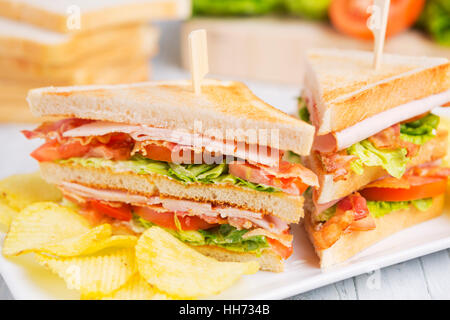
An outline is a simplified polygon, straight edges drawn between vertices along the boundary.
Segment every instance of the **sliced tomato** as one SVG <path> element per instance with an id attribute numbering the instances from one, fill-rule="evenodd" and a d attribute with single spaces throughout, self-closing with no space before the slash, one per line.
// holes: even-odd
<path id="1" fill-rule="evenodd" d="M 112 218 L 124 221 L 128 221 L 131 220 L 132 216 L 131 206 L 122 203 L 118 204 L 111 205 L 101 201 L 95 200 L 89 200 L 89 204 L 94 210 Z"/>
<path id="2" fill-rule="evenodd" d="M 230 174 L 250 182 L 257 184 L 262 184 L 267 186 L 271 186 L 282 190 L 287 193 L 295 195 L 301 195 L 308 187 L 308 185 L 304 183 L 300 177 L 285 177 L 282 175 L 278 177 L 257 166 L 247 163 L 235 162 L 229 163 L 229 170 Z"/>
<path id="3" fill-rule="evenodd" d="M 409 176 L 404 176 L 410 184 L 410 188 L 385 188 L 371 187 L 361 190 L 360 192 L 365 199 L 375 201 L 408 201 L 422 199 L 437 196 L 446 192 L 447 178 L 431 177 Z"/>
<path id="4" fill-rule="evenodd" d="M 40 162 L 45 161 L 52 161 L 62 159 L 67 159 L 73 157 L 78 157 L 82 156 L 88 152 L 90 146 L 85 146 L 81 145 L 78 141 L 61 145 L 55 140 L 50 140 L 52 141 L 47 142 L 35 150 L 30 154 L 33 158 Z"/>
<path id="5" fill-rule="evenodd" d="M 177 230 L 174 217 L 174 212 L 162 211 L 158 210 L 148 207 L 140 207 L 136 206 L 134 209 L 135 213 L 144 219 L 162 227 Z M 211 224 L 196 216 L 177 216 L 181 226 L 181 230 L 202 230 L 211 228 L 218 225 L 216 224 Z"/>
<path id="6" fill-rule="evenodd" d="M 367 12 L 367 8 L 374 3 L 370 0 L 333 0 L 329 8 L 329 17 L 334 27 L 341 32 L 354 37 L 365 39 L 373 39 L 373 35 L 367 26 L 367 20 L 371 14 Z M 391 0 L 386 36 L 390 37 L 412 26 L 419 17 L 425 4 L 425 0 Z"/>
<path id="7" fill-rule="evenodd" d="M 293 246 L 289 247 L 284 246 L 283 244 L 276 240 L 275 239 L 267 238 L 267 240 L 270 245 L 283 259 L 287 259 L 288 258 L 292 255 L 293 251 Z"/>
<path id="8" fill-rule="evenodd" d="M 172 159 L 172 152 L 169 148 L 162 146 L 154 144 L 150 144 L 146 146 L 145 147 L 146 153 L 146 157 L 147 157 L 153 160 L 160 161 L 169 162 L 173 162 Z"/>

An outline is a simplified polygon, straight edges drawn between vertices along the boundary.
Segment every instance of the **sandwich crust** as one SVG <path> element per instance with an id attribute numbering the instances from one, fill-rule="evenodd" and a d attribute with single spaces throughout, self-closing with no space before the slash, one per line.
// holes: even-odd
<path id="1" fill-rule="evenodd" d="M 317 202 L 321 204 L 342 198 L 366 185 L 371 182 L 389 174 L 381 167 L 365 167 L 362 176 L 352 171 L 348 174 L 346 180 L 333 181 L 333 175 L 325 173 L 322 167 L 321 161 L 313 154 L 305 158 L 304 164 L 318 175 L 320 188 L 317 191 Z M 437 160 L 445 156 L 447 147 L 447 139 L 448 133 L 444 130 L 438 130 L 436 137 L 421 146 L 417 155 L 409 161 L 408 168 L 410 168 L 425 163 Z"/>
<path id="2" fill-rule="evenodd" d="M 266 214 L 270 214 L 290 223 L 297 223 L 303 215 L 303 206 L 304 198 L 300 196 L 292 196 L 281 192 L 273 193 L 264 192 L 226 184 L 220 185 L 213 185 L 196 183 L 192 184 L 184 184 L 178 181 L 161 175 L 153 174 L 140 175 L 132 173 L 119 173 L 106 169 L 86 168 L 79 166 L 49 162 L 41 162 L 40 167 L 42 177 L 50 183 L 59 184 L 64 181 L 78 183 L 97 188 L 123 190 L 133 193 L 149 196 L 158 195 L 196 201 L 209 202 L 215 204 L 224 204 Z"/>
<path id="3" fill-rule="evenodd" d="M 395 233 L 412 226 L 426 221 L 441 215 L 443 211 L 445 199 L 445 195 L 441 195 L 433 198 L 432 206 L 427 210 L 423 212 L 411 206 L 407 209 L 400 210 L 386 214 L 382 217 L 375 219 L 376 225 L 376 229 L 368 231 L 356 231 L 344 234 L 334 245 L 327 249 L 319 251 L 316 247 L 316 252 L 320 259 L 320 268 L 326 268 L 341 263 L 363 250 L 383 239 Z M 313 226 L 310 217 L 310 212 L 306 210 L 304 225 L 310 239 L 314 245 L 314 240 L 311 235 Z"/>
<path id="4" fill-rule="evenodd" d="M 372 69 L 372 54 L 364 51 L 324 50 L 311 50 L 308 54 L 307 59 L 308 63 L 305 84 L 309 95 L 314 101 L 311 112 L 318 135 L 323 135 L 350 127 L 367 118 L 411 101 L 417 100 L 446 91 L 450 89 L 450 64 L 446 58 L 413 57 L 384 54 L 381 68 L 377 70 Z"/>
<path id="5" fill-rule="evenodd" d="M 196 250 L 205 255 L 216 259 L 220 261 L 233 262 L 237 262 L 258 261 L 260 266 L 260 270 L 266 271 L 277 272 L 282 272 L 284 269 L 284 262 L 283 258 L 279 255 L 272 249 L 269 248 L 264 250 L 262 254 L 259 256 L 253 253 L 243 252 L 235 252 L 224 249 L 219 247 L 209 246 L 191 246 Z"/>

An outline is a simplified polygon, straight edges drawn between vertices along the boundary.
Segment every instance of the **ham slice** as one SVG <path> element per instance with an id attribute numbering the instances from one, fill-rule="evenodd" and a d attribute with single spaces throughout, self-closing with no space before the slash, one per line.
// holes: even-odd
<path id="1" fill-rule="evenodd" d="M 422 114 L 430 111 L 434 108 L 442 105 L 446 103 L 450 100 L 450 90 L 421 99 L 413 101 L 407 103 L 388 110 L 363 120 L 356 124 L 343 130 L 325 135 L 316 137 L 313 148 L 321 152 L 334 152 L 342 150 L 379 132 L 396 124 Z"/>
<path id="2" fill-rule="evenodd" d="M 115 202 L 122 202 L 135 205 L 160 205 L 166 210 L 186 215 L 214 217 L 223 218 L 236 218 L 245 219 L 257 226 L 273 233 L 282 233 L 289 229 L 289 225 L 285 222 L 278 218 L 273 216 L 264 216 L 260 213 L 227 206 L 215 206 L 209 203 L 203 203 L 187 200 L 156 197 L 147 197 L 140 195 L 131 194 L 125 191 L 113 190 L 97 189 L 74 183 L 68 182 L 61 182 L 60 187 L 64 192 L 74 196 L 99 200 Z"/>
<path id="3" fill-rule="evenodd" d="M 111 133 L 128 133 L 134 140 L 139 142 L 149 140 L 165 141 L 191 147 L 195 150 L 202 149 L 209 153 L 217 153 L 236 157 L 253 162 L 271 166 L 278 166 L 280 158 L 280 151 L 277 149 L 254 144 L 250 145 L 233 141 L 224 141 L 219 139 L 215 139 L 198 134 L 194 134 L 183 131 L 152 127 L 144 125 L 135 125 L 125 124 L 103 121 L 95 121 L 64 132 L 62 136 L 67 137 L 99 136 Z"/>

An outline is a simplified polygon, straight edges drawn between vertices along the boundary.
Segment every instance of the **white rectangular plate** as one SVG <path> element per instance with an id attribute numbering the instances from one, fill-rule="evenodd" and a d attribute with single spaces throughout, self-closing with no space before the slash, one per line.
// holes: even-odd
<path id="1" fill-rule="evenodd" d="M 445 213 L 440 217 L 402 231 L 382 241 L 357 255 L 344 264 L 322 272 L 318 266 L 318 259 L 301 226 L 294 226 L 294 255 L 286 261 L 285 272 L 277 274 L 266 272 L 259 272 L 254 275 L 246 276 L 233 286 L 219 295 L 210 298 L 217 299 L 282 299 L 351 277 L 434 252 L 450 247 L 450 207 L 447 202 Z M 33 257 L 29 255 L 11 259 L 7 259 L 0 255 L 0 271 L 14 298 L 19 299 L 78 299 L 79 295 L 75 291 L 67 289 L 63 281 L 33 261 Z"/>

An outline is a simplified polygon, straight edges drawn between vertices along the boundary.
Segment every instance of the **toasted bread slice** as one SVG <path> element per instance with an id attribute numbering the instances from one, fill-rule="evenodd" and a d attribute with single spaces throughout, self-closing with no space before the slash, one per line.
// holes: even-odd
<path id="1" fill-rule="evenodd" d="M 264 102 L 253 94 L 244 84 L 237 82 L 210 80 L 203 80 L 201 96 L 194 94 L 191 81 L 161 81 L 123 85 L 107 86 L 89 86 L 49 88 L 34 89 L 29 92 L 28 99 L 32 112 L 37 116 L 58 116 L 83 118 L 152 126 L 175 130 L 183 129 L 192 133 L 213 134 L 216 138 L 222 135 L 223 139 L 229 139 L 231 133 L 235 141 L 264 145 L 282 150 L 290 150 L 302 155 L 309 155 L 314 135 L 314 127 L 282 112 Z"/>
<path id="2" fill-rule="evenodd" d="M 320 259 L 320 268 L 326 268 L 341 263 L 381 240 L 395 233 L 412 226 L 426 221 L 436 217 L 442 214 L 444 206 L 444 194 L 433 198 L 432 206 L 427 210 L 423 212 L 411 206 L 407 209 L 400 210 L 389 213 L 379 218 L 375 219 L 376 225 L 376 229 L 368 231 L 354 231 L 349 233 L 345 233 L 340 239 L 329 248 L 324 250 L 320 250 L 316 248 L 316 252 Z M 312 243 L 314 244 L 314 238 L 311 236 L 313 228 L 310 217 L 310 212 L 306 210 L 304 225 Z"/>
<path id="3" fill-rule="evenodd" d="M 119 54 L 123 51 L 134 50 L 137 52 L 147 52 L 152 51 L 156 47 L 159 34 L 157 28 L 147 25 L 137 24 L 124 26 L 120 26 L 97 32 L 77 35 L 63 34 L 53 32 L 17 22 L 0 17 L 0 56 L 6 58 L 12 59 L 13 58 L 20 59 L 27 63 L 35 63 L 41 66 L 67 66 L 72 63 L 78 63 L 93 56 L 97 56 L 100 52 L 109 52 L 111 56 Z"/>
<path id="4" fill-rule="evenodd" d="M 350 172 L 345 180 L 333 181 L 333 175 L 327 174 L 323 171 L 321 162 L 317 157 L 315 153 L 304 158 L 305 166 L 309 168 L 318 175 L 320 188 L 317 191 L 317 202 L 321 204 L 342 198 L 361 188 L 371 182 L 388 174 L 382 167 L 365 167 L 362 175 L 359 175 L 352 171 Z M 412 158 L 408 165 L 408 168 L 439 159 L 446 155 L 448 133 L 444 130 L 438 130 L 436 137 L 421 146 L 416 156 Z"/>
<path id="5" fill-rule="evenodd" d="M 70 32 L 70 33 L 91 31 L 95 29 L 133 23 L 144 23 L 151 20 L 157 20 L 178 19 L 187 18 L 190 13 L 190 0 L 98 0 L 94 1 L 88 0 L 42 0 L 38 1 L 32 0 L 0 0 L 0 15 L 6 17 L 31 24 L 58 32 Z M 67 19 L 73 17 L 73 20 Z M 79 26 L 76 25 L 79 20 Z"/>
<path id="6" fill-rule="evenodd" d="M 235 252 L 224 249 L 219 247 L 209 246 L 191 246 L 196 250 L 205 255 L 216 259 L 220 261 L 233 262 L 239 262 L 258 261 L 260 266 L 260 270 L 265 271 L 278 272 L 282 272 L 284 269 L 284 261 L 282 257 L 271 248 L 265 249 L 259 256 L 254 253 L 244 252 Z"/>
<path id="7" fill-rule="evenodd" d="M 205 184 L 195 183 L 187 185 L 176 180 L 161 175 L 155 174 L 116 173 L 106 169 L 97 169 L 71 165 L 48 162 L 41 162 L 40 166 L 42 177 L 50 183 L 59 184 L 64 181 L 77 183 L 101 189 L 107 189 L 126 190 L 130 192 L 147 196 L 158 195 L 183 199 L 229 205 L 276 216 L 289 223 L 297 223 L 303 215 L 303 196 L 293 196 L 280 192 L 272 193 L 252 190 L 252 189 L 225 184 Z"/>
<path id="8" fill-rule="evenodd" d="M 330 49 L 318 49 L 307 52 L 307 72 L 305 76 L 305 90 L 304 94 L 310 102 L 309 107 L 313 123 L 317 129 L 317 135 L 323 135 L 350 127 L 365 119 L 382 112 L 413 101 L 444 92 L 450 89 L 450 64 L 446 58 L 412 57 L 388 54 L 384 54 L 381 66 L 377 71 L 372 66 L 373 56 L 371 52 Z"/>

